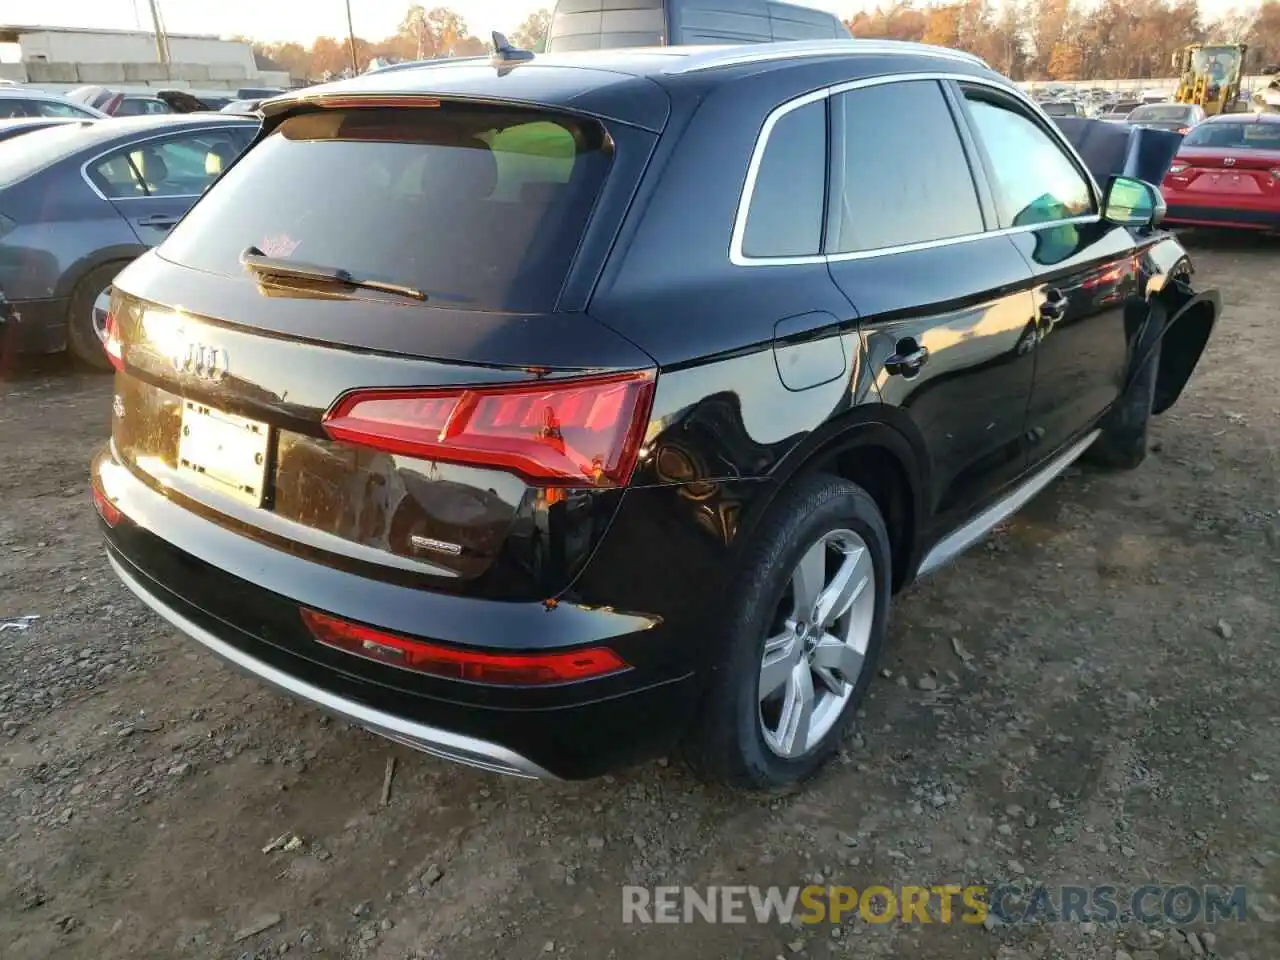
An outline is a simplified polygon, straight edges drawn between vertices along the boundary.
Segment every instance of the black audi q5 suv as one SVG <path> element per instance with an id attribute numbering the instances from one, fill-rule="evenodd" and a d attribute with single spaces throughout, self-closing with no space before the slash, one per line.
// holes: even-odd
<path id="1" fill-rule="evenodd" d="M 813 773 L 839 747 L 886 637 L 891 595 L 960 553 L 1082 455 L 1120 467 L 1142 461 L 1149 418 L 1173 404 L 1198 360 L 1220 310 L 1215 293 L 1193 291 L 1188 255 L 1158 224 L 1164 206 L 1154 186 L 1119 176 L 1099 185 L 1064 136 L 1014 85 L 969 55 L 915 44 L 848 40 L 484 58 L 421 64 L 267 100 L 259 135 L 166 239 L 117 278 L 105 345 L 116 368 L 112 439 L 93 461 L 93 490 L 115 573 L 156 612 L 219 656 L 318 707 L 438 756 L 509 774 L 578 778 L 675 750 L 706 776 L 747 788 L 787 785 Z"/>

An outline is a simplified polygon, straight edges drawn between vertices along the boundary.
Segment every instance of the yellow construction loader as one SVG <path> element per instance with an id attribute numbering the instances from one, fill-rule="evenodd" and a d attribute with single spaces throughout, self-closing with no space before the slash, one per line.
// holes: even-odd
<path id="1" fill-rule="evenodd" d="M 1241 108 L 1238 104 L 1242 71 L 1244 67 L 1247 44 L 1192 44 L 1174 54 L 1173 65 L 1180 73 L 1180 81 L 1174 100 L 1179 103 L 1200 105 L 1210 115 L 1235 112 Z"/>

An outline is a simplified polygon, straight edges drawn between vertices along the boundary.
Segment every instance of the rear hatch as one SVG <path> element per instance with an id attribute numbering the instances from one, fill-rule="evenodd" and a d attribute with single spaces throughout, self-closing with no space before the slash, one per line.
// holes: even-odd
<path id="1" fill-rule="evenodd" d="M 560 301 L 597 203 L 610 185 L 616 141 L 599 121 L 529 107 L 418 99 L 414 105 L 314 108 L 280 120 L 229 169 L 157 251 L 136 262 L 117 282 L 108 347 L 119 365 L 113 434 L 115 453 L 137 475 L 207 518 L 296 554 L 365 574 L 424 587 L 508 599 L 547 597 L 567 586 L 610 523 L 637 457 L 653 387 L 652 360 L 630 342 Z"/>
<path id="2" fill-rule="evenodd" d="M 1280 198 L 1277 186 L 1280 181 L 1280 124 L 1263 121 L 1254 115 L 1206 122 L 1197 126 L 1186 136 L 1166 179 L 1166 184 L 1174 190 L 1202 197 L 1204 203 L 1212 203 L 1218 198 L 1242 198 L 1264 204 Z"/>
<path id="3" fill-rule="evenodd" d="M 1259 150 L 1185 147 L 1180 149 L 1165 182 L 1177 191 L 1203 197 L 1207 203 L 1218 197 L 1247 198 L 1260 202 L 1280 199 L 1280 150 Z"/>

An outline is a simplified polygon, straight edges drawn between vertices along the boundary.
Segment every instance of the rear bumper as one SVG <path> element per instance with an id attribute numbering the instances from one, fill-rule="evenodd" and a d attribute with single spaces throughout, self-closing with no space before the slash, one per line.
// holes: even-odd
<path id="1" fill-rule="evenodd" d="M 227 662 L 288 694 L 310 702 L 332 714 L 361 725 L 388 738 L 434 755 L 486 770 L 531 778 L 550 778 L 550 774 L 536 763 L 500 745 L 421 723 L 376 709 L 312 684 L 257 659 L 225 641 L 164 603 L 135 573 L 125 569 L 124 561 L 109 553 L 109 563 L 124 585 L 165 620 Z"/>
<path id="2" fill-rule="evenodd" d="M 1167 210 L 1164 223 L 1174 225 L 1220 227 L 1260 230 L 1280 230 L 1280 208 L 1266 208 L 1237 205 L 1212 206 L 1199 204 L 1189 204 L 1174 198 L 1167 197 Z"/>
<path id="3" fill-rule="evenodd" d="M 13 301 L 10 305 L 17 315 L 16 330 L 16 348 L 19 353 L 30 354 L 46 354 L 60 352 L 66 348 L 67 340 L 66 317 L 68 301 L 64 299 Z"/>
<path id="4" fill-rule="evenodd" d="M 93 461 L 93 483 L 123 514 L 114 526 L 103 525 L 111 565 L 126 586 L 166 620 L 224 660 L 290 694 L 387 737 L 433 755 L 491 771 L 527 777 L 587 778 L 670 749 L 692 715 L 696 697 L 692 670 L 673 667 L 670 632 L 659 620 L 570 604 L 508 603 L 438 594 L 367 578 L 292 556 L 204 519 L 148 486 L 104 451 Z M 497 687 L 432 677 L 365 660 L 316 644 L 302 623 L 298 610 L 305 606 L 386 629 L 453 641 L 462 630 L 468 642 L 498 651 L 545 649 L 591 643 L 608 645 L 634 667 L 625 673 L 582 682 L 537 688 Z"/>

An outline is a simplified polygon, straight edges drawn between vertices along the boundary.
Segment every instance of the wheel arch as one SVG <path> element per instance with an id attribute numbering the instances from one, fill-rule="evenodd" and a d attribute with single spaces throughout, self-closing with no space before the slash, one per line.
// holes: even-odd
<path id="1" fill-rule="evenodd" d="M 70 298 L 80 283 L 95 270 L 110 264 L 119 263 L 122 269 L 139 256 L 147 251 L 148 247 L 138 244 L 116 244 L 111 246 L 98 249 L 71 264 L 62 272 L 56 287 L 55 296 L 60 299 Z"/>
<path id="2" fill-rule="evenodd" d="M 1178 284 L 1186 291 L 1167 293 L 1165 301 L 1169 314 L 1161 341 L 1161 352 L 1151 413 L 1158 414 L 1165 412 L 1176 403 L 1204 352 L 1221 311 L 1220 297 L 1216 289 L 1192 295 L 1189 286 Z"/>
<path id="3" fill-rule="evenodd" d="M 1145 287 L 1151 314 L 1157 309 L 1164 312 L 1163 325 L 1157 338 L 1161 350 L 1151 414 L 1165 413 L 1176 402 L 1203 354 L 1221 311 L 1221 299 L 1217 290 L 1195 291 L 1190 282 L 1194 269 L 1189 254 L 1172 235 L 1163 235 L 1144 251 L 1144 262 L 1149 275 Z M 1145 362 L 1153 345 L 1144 345 L 1142 353 L 1131 358 L 1130 381 Z"/>
<path id="4" fill-rule="evenodd" d="M 876 403 L 856 408 L 841 418 L 834 418 L 813 432 L 772 469 L 770 493 L 756 502 L 746 525 L 748 531 L 770 507 L 779 494 L 801 476 L 824 471 L 851 481 L 866 489 L 879 506 L 890 535 L 893 564 L 893 590 L 899 590 L 911 581 L 923 551 L 922 535 L 929 525 L 926 493 L 929 489 L 928 458 L 921 438 L 904 411 Z"/>

